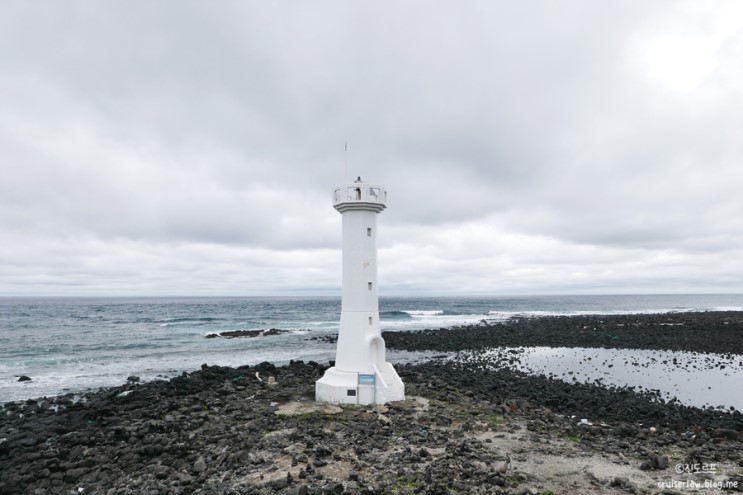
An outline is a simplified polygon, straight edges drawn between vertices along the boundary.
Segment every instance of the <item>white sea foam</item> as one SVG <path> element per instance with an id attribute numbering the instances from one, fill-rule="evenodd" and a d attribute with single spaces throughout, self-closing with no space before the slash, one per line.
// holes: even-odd
<path id="1" fill-rule="evenodd" d="M 102 387 L 118 386 L 124 384 L 128 376 L 137 375 L 144 381 L 175 376 L 184 371 L 198 370 L 202 364 L 237 367 L 244 365 L 253 365 L 266 361 L 281 364 L 294 360 L 325 362 L 335 358 L 335 349 L 330 346 L 322 349 L 294 344 L 287 346 L 285 341 L 283 345 L 252 349 L 249 353 L 244 350 L 230 350 L 221 345 L 219 351 L 174 354 L 154 353 L 104 362 L 79 361 L 44 369 L 28 371 L 33 381 L 18 383 L 17 378 L 7 373 L 2 373 L 0 380 L 0 402 L 22 400 L 33 397 L 47 396 Z"/>
<path id="2" fill-rule="evenodd" d="M 382 330 L 393 331 L 405 331 L 458 326 L 461 325 L 476 324 L 484 318 L 484 315 L 448 315 L 441 312 L 417 312 L 420 314 L 412 314 L 408 312 L 412 318 L 401 320 L 388 320 L 382 319 L 381 324 Z"/>

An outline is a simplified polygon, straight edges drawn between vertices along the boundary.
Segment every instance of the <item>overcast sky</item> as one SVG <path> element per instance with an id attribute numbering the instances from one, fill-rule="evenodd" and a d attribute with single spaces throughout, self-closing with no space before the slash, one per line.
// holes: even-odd
<path id="1" fill-rule="evenodd" d="M 459 1 L 280 1 L 152 2 L 4 0 L 0 7 L 0 295 L 201 295 L 340 294 L 340 215 L 331 206 L 332 187 L 358 176 L 387 187 L 389 208 L 379 216 L 379 281 L 381 294 L 743 293 L 743 2 Z M 344 142 L 349 147 L 347 172 L 344 165 Z"/>

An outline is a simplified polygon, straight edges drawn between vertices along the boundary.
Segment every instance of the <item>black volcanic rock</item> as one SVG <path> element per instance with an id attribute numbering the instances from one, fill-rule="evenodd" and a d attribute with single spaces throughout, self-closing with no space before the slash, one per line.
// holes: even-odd
<path id="1" fill-rule="evenodd" d="M 552 347 L 590 347 L 628 349 L 650 349 L 680 351 L 707 352 L 726 354 L 743 354 L 743 312 L 729 311 L 714 312 L 687 312 L 658 314 L 515 317 L 503 322 L 488 322 L 484 319 L 480 324 L 442 329 L 407 332 L 383 332 L 383 337 L 388 348 L 406 350 L 458 351 L 497 347 L 541 346 Z"/>
<path id="2" fill-rule="evenodd" d="M 527 458 L 546 453 L 564 458 L 576 457 L 575 465 L 584 466 L 594 457 L 603 462 L 619 462 L 661 481 L 678 462 L 729 465 L 729 479 L 737 480 L 743 463 L 743 417 L 739 412 L 696 408 L 665 402 L 655 394 L 626 388 L 573 383 L 501 369 L 489 369 L 482 353 L 471 350 L 459 361 L 396 365 L 409 397 L 421 398 L 384 406 L 345 406 L 334 414 L 314 411 L 286 417 L 275 413 L 285 403 L 313 404 L 315 381 L 322 377 L 327 366 L 293 360 L 286 367 L 267 363 L 236 368 L 206 365 L 168 380 L 134 383 L 80 394 L 7 403 L 0 408 L 0 490 L 1 494 L 138 493 L 182 494 L 193 493 L 368 493 L 562 493 L 568 485 L 572 493 L 600 492 L 602 487 L 635 487 L 632 475 L 602 480 L 578 468 L 567 486 L 567 477 L 523 472 Z M 711 328 L 682 340 L 688 351 L 707 346 L 712 334 L 728 329 L 735 336 L 738 327 L 728 314 L 706 313 L 699 315 L 682 314 L 685 324 Z M 575 322 L 536 324 L 541 330 L 530 330 L 521 323 L 493 330 L 507 336 L 511 330 L 525 330 L 522 338 L 570 341 L 568 328 L 575 328 Z M 400 339 L 412 348 L 427 348 L 443 334 L 420 332 Z M 662 335 L 665 320 L 645 315 L 631 317 L 642 327 Z M 472 350 L 493 342 L 465 330 L 471 341 L 460 339 L 450 345 Z M 620 337 L 607 342 L 632 341 L 642 343 L 645 337 L 616 332 L 616 325 L 602 329 Z M 547 336 L 550 325 L 565 326 L 565 335 Z M 270 387 L 255 374 L 275 376 L 278 385 Z"/>
<path id="3" fill-rule="evenodd" d="M 240 330 L 219 332 L 206 335 L 206 338 L 215 338 L 219 337 L 231 339 L 232 338 L 254 338 L 260 336 L 271 336 L 283 334 L 289 331 L 275 328 L 265 330 Z"/>

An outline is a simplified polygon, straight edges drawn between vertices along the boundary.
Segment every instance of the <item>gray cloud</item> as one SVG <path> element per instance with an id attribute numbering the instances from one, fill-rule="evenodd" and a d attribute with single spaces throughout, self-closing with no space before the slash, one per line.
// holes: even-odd
<path id="1" fill-rule="evenodd" d="M 598 5 L 594 2 L 463 2 L 351 3 L 337 2 L 228 3 L 170 2 L 130 5 L 87 2 L 49 3 L 7 2 L 0 8 L 0 233 L 0 293 L 251 293 L 338 289 L 340 216 L 330 208 L 330 190 L 338 183 L 359 175 L 389 187 L 390 205 L 379 220 L 383 232 L 380 275 L 390 291 L 507 292 L 739 291 L 743 280 L 741 218 L 743 99 L 738 83 L 743 75 L 743 26 L 737 2 Z M 344 166 L 343 143 L 349 141 L 348 167 Z"/>

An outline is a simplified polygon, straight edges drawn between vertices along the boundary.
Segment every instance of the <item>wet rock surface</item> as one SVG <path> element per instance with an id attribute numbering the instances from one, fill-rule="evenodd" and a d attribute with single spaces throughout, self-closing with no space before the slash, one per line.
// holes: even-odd
<path id="1" fill-rule="evenodd" d="M 132 380 L 121 386 L 88 393 L 7 403 L 0 410 L 0 494 L 58 494 L 81 493 L 122 494 L 280 494 L 483 493 L 493 494 L 546 493 L 672 493 L 673 482 L 728 483 L 728 488 L 742 490 L 743 460 L 743 418 L 739 412 L 695 408 L 666 403 L 651 394 L 625 389 L 571 383 L 504 370 L 488 369 L 475 353 L 457 363 L 432 362 L 396 366 L 406 385 L 407 401 L 377 406 L 316 407 L 313 402 L 315 383 L 327 366 L 298 362 L 280 368 L 268 363 L 250 367 L 231 368 L 204 365 L 200 370 L 168 380 L 143 383 Z"/>

